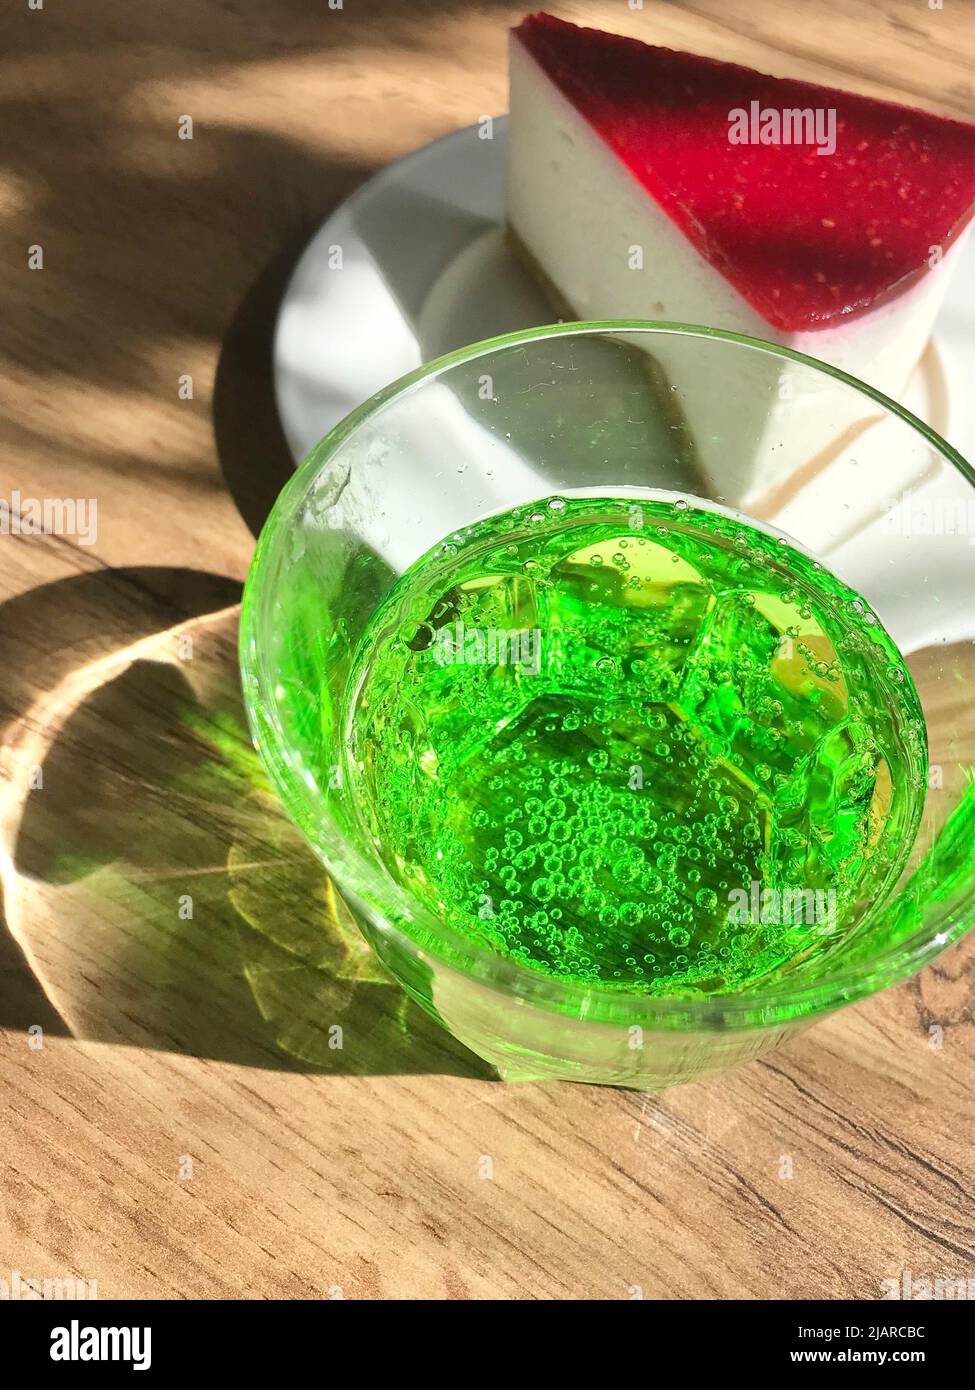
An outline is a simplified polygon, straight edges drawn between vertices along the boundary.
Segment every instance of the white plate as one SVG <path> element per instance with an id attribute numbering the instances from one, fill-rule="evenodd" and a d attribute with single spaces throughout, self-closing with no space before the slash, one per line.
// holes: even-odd
<path id="1" fill-rule="evenodd" d="M 505 117 L 494 120 L 492 138 L 481 139 L 479 126 L 456 131 L 383 169 L 334 212 L 305 249 L 285 293 L 277 325 L 273 352 L 276 396 L 285 434 L 296 463 L 338 422 L 380 388 L 440 354 L 497 334 L 550 322 L 553 316 L 546 300 L 507 249 L 502 235 Z M 971 459 L 975 449 L 975 239 L 971 237 L 934 330 L 934 345 L 909 387 L 904 403 Z"/>
<path id="2" fill-rule="evenodd" d="M 498 334 L 551 322 L 552 312 L 544 297 L 508 250 L 502 234 L 505 118 L 497 118 L 491 139 L 481 139 L 478 126 L 458 131 L 385 168 L 335 211 L 308 245 L 295 270 L 282 303 L 274 344 L 275 388 L 284 431 L 295 462 L 299 462 L 336 423 L 383 386 L 440 354 Z M 816 548 L 830 566 L 860 592 L 871 592 L 871 579 L 883 575 L 887 595 L 879 615 L 905 654 L 931 642 L 975 638 L 975 610 L 969 600 L 975 578 L 975 551 L 963 536 L 931 546 L 921 537 L 900 553 L 898 583 L 888 585 L 891 545 L 880 521 L 888 503 L 853 484 L 841 534 L 837 534 L 834 469 L 851 463 L 843 459 L 822 474 L 792 505 L 802 513 L 807 533 L 811 517 L 821 516 L 823 534 L 832 540 Z M 905 393 L 903 402 L 968 458 L 975 457 L 975 243 L 971 237 L 958 265 L 932 340 Z M 916 480 L 936 503 L 939 486 L 952 485 L 949 470 L 938 480 Z M 938 611 L 916 601 L 924 586 L 946 599 Z M 892 467 L 888 474 L 892 492 L 909 485 Z M 880 463 L 888 458 L 883 434 L 872 441 Z M 794 519 L 787 506 L 775 520 L 788 533 Z M 937 634 L 929 628 L 933 611 L 939 612 Z"/>

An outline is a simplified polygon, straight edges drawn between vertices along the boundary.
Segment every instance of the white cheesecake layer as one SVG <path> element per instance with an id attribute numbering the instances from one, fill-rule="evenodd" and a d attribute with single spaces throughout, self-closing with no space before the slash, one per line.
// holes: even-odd
<path id="1" fill-rule="evenodd" d="M 507 140 L 506 207 L 509 226 L 574 312 L 582 319 L 638 318 L 702 324 L 782 344 L 832 364 L 896 398 L 926 346 L 960 244 L 908 290 L 874 310 L 822 330 L 787 334 L 776 329 L 700 254 L 513 36 L 510 55 L 510 118 Z M 706 484 L 713 487 L 733 469 L 740 499 L 757 498 L 780 486 L 787 475 L 824 452 L 867 413 L 851 409 L 847 398 L 827 411 L 786 379 L 794 369 L 766 356 L 743 362 L 737 379 L 722 379 L 723 407 L 717 411 L 712 383 L 703 383 L 687 372 L 686 352 L 669 364 L 664 353 L 659 359 L 677 387 L 697 443 Z"/>

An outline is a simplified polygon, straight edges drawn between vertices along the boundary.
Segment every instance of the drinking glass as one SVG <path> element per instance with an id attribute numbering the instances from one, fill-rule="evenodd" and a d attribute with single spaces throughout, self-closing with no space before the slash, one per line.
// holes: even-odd
<path id="1" fill-rule="evenodd" d="M 286 809 L 307 837 L 379 958 L 414 999 L 506 1079 L 553 1078 L 654 1089 L 710 1076 L 766 1052 L 823 1014 L 891 985 L 918 970 L 972 925 L 975 722 L 973 695 L 975 475 L 967 463 L 919 419 L 851 376 L 782 347 L 696 326 L 620 321 L 555 325 L 481 342 L 430 363 L 383 390 L 342 421 L 311 453 L 279 496 L 257 545 L 244 596 L 239 640 L 244 691 L 253 738 Z M 739 518 L 809 553 L 858 592 L 900 648 L 916 685 L 927 726 L 929 771 L 917 833 L 902 871 L 828 950 L 740 989 L 666 997 L 555 976 L 501 954 L 435 913 L 391 874 L 360 813 L 346 763 L 353 655 L 378 604 L 408 567 L 443 539 L 475 521 L 552 495 L 626 497 L 672 498 Z"/>

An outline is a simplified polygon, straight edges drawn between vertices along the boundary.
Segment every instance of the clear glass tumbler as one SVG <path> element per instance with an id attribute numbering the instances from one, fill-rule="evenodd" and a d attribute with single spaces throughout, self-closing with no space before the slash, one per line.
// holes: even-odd
<path id="1" fill-rule="evenodd" d="M 552 325 L 474 345 L 425 366 L 367 401 L 319 444 L 281 493 L 259 541 L 243 599 L 240 652 L 246 705 L 256 744 L 288 812 L 307 836 L 379 957 L 415 1000 L 508 1079 L 555 1078 L 654 1089 L 706 1077 L 766 1052 L 816 1017 L 894 983 L 917 970 L 972 925 L 975 723 L 973 694 L 975 473 L 925 424 L 855 379 L 785 349 L 703 328 L 633 322 Z M 860 594 L 901 649 L 919 694 L 927 727 L 928 779 L 916 837 L 903 869 L 830 950 L 742 989 L 661 998 L 548 974 L 497 952 L 436 915 L 390 874 L 358 811 L 345 769 L 352 655 L 375 608 L 406 568 L 446 537 L 479 519 L 550 496 L 665 497 L 737 516 L 809 553 Z"/>

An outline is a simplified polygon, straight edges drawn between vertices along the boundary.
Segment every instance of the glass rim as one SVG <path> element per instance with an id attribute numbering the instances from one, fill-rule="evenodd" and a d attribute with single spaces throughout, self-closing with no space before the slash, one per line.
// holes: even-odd
<path id="1" fill-rule="evenodd" d="M 782 1006 L 795 1018 L 798 1004 L 808 1003 L 802 1014 L 819 1014 L 902 981 L 943 950 L 973 924 L 964 918 L 944 932 L 923 927 L 857 965 L 841 965 L 819 976 L 790 983 L 789 977 L 744 991 L 676 996 L 643 994 L 604 982 L 575 981 L 536 970 L 470 939 L 417 903 L 390 875 L 377 871 L 349 838 L 334 831 L 341 838 L 347 863 L 337 868 L 326 848 L 309 835 L 314 849 L 341 894 L 368 917 L 373 926 L 415 958 L 432 957 L 449 970 L 470 974 L 488 986 L 544 1007 L 556 1001 L 588 1001 L 587 1012 L 592 1019 L 607 1018 L 625 1006 L 628 1017 L 696 1017 L 703 1029 L 740 1015 L 742 1023 L 755 1022 Z M 281 749 L 288 744 L 277 711 L 272 674 L 265 668 L 258 598 L 266 589 L 259 560 L 273 550 L 304 502 L 311 478 L 317 478 L 356 430 L 387 406 L 448 371 L 498 351 L 551 338 L 620 334 L 664 334 L 723 342 L 795 362 L 870 399 L 921 436 L 975 489 L 975 470 L 956 449 L 910 410 L 847 372 L 791 348 L 746 335 L 700 325 L 636 319 L 559 322 L 516 331 L 475 342 L 426 362 L 377 391 L 334 425 L 296 469 L 277 498 L 259 536 L 245 584 L 240 619 L 239 653 L 245 706 L 253 740 L 289 816 L 295 804 L 330 822 L 327 798 L 309 786 L 268 743 L 265 734 L 271 731 Z M 384 902 L 401 904 L 426 927 L 423 944 L 393 920 Z M 592 1006 L 596 1000 L 612 1006 L 601 1014 Z"/>
<path id="2" fill-rule="evenodd" d="M 295 478 L 306 473 L 313 458 L 321 465 L 354 430 L 389 403 L 447 369 L 464 364 L 496 350 L 551 337 L 605 335 L 623 332 L 660 333 L 728 342 L 796 362 L 821 375 L 831 377 L 878 404 L 916 430 L 959 471 L 969 484 L 975 488 L 975 467 L 933 428 L 903 405 L 850 373 L 795 349 L 755 337 L 705 326 L 664 320 L 620 319 L 565 321 L 512 332 L 477 341 L 430 360 L 379 389 L 335 424 L 295 469 Z"/>

